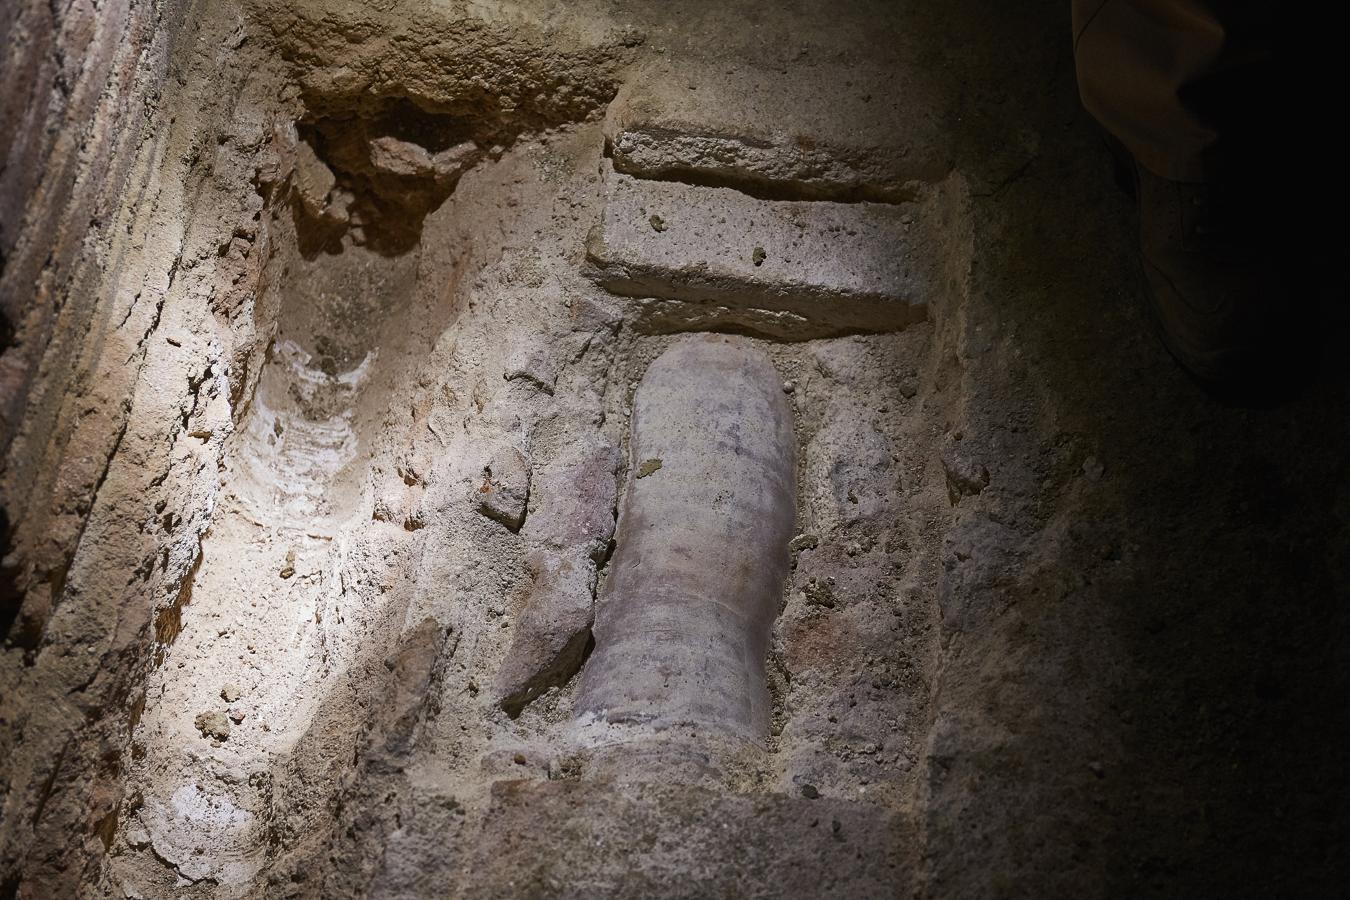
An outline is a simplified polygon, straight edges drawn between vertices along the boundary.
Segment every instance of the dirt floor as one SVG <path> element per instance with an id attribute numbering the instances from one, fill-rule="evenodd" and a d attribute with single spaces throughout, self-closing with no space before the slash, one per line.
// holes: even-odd
<path id="1" fill-rule="evenodd" d="M 103 47 L 74 72 L 13 64 L 33 93 L 64 83 L 46 143 L 10 150 L 53 160 L 36 189 L 6 168 L 4 238 L 4 646 L 0 669 L 4 801 L 0 897 L 1334 897 L 1350 875 L 1344 754 L 1350 721 L 1350 499 L 1345 354 L 1328 354 L 1322 378 L 1282 408 L 1249 411 L 1215 403 L 1186 378 L 1149 330 L 1133 248 L 1133 213 L 1076 93 L 1064 5 L 754 2 L 336 0 L 127 2 L 56 15 L 23 5 L 10 35 L 50 33 L 59 48 Z M 654 361 L 710 334 L 773 381 L 788 437 L 742 436 L 796 475 L 763 509 L 793 521 L 786 559 L 744 527 L 681 565 L 622 550 L 649 521 L 682 548 L 695 523 L 662 511 L 716 482 L 719 459 L 693 475 L 633 439 L 635 409 L 674 437 L 718 424 L 724 387 L 701 371 L 687 374 L 709 409 L 659 400 L 680 369 L 643 381 Z M 602 701 L 659 674 L 674 695 L 663 634 L 625 634 L 614 604 L 687 576 L 730 597 L 786 571 L 770 627 L 722 610 L 768 658 L 747 664 L 749 688 L 703 703 L 712 665 L 691 674 L 693 716 L 620 716 Z M 708 505 L 759 523 L 754 477 L 730 476 Z M 693 612 L 671 634 L 703 628 Z"/>

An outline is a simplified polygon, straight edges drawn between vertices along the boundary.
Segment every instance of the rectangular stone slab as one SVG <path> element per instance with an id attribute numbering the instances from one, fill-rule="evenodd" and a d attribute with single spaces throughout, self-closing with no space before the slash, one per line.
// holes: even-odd
<path id="1" fill-rule="evenodd" d="M 759 200 L 737 190 L 639 179 L 610 171 L 606 177 L 606 202 L 601 222 L 590 234 L 586 251 L 594 279 L 612 293 L 635 298 L 639 324 L 654 330 L 730 329 L 747 331 L 790 340 L 898 330 L 925 318 L 931 258 L 924 224 L 929 215 L 924 205 Z"/>
<path id="2" fill-rule="evenodd" d="M 639 71 L 610 105 L 606 120 L 607 145 L 616 170 L 641 177 L 736 186 L 748 192 L 783 199 L 871 200 L 893 202 L 914 198 L 918 185 L 941 180 L 948 172 L 949 129 L 943 129 L 937 98 L 925 79 L 899 66 L 798 65 L 790 73 L 740 66 L 730 73 L 721 65 L 692 68 L 661 59 Z"/>

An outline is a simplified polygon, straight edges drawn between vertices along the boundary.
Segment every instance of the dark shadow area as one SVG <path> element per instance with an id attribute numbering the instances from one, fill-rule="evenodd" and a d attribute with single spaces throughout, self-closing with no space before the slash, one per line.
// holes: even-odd
<path id="1" fill-rule="evenodd" d="M 299 192 L 292 204 L 301 253 L 310 260 L 320 253 L 340 254 L 344 236 L 385 256 L 399 256 L 415 248 L 420 240 L 424 218 L 450 196 L 463 173 L 489 155 L 473 138 L 470 124 L 453 116 L 425 112 L 406 99 L 396 99 L 369 114 L 333 114 L 315 117 L 297 124 L 299 136 L 331 171 L 334 183 L 323 208 Z M 496 146 L 494 156 L 500 156 L 501 148 Z"/>
<path id="2" fill-rule="evenodd" d="M 24 595 L 18 584 L 18 571 L 5 563 L 0 561 L 0 641 L 8 640 L 13 626 L 19 615 Z M 8 512 L 0 507 L 0 560 L 8 558 L 13 546 L 13 537 Z"/>
<path id="3" fill-rule="evenodd" d="M 976 202 L 976 267 L 966 311 L 969 436 L 993 452 L 991 487 L 958 520 L 955 531 L 975 535 L 982 522 L 1006 523 L 1012 567 L 1003 582 L 950 579 L 942 606 L 978 610 L 944 676 L 947 707 L 978 718 L 953 766 L 972 780 L 946 779 L 966 796 L 934 804 L 928 850 L 938 896 L 1336 897 L 1350 884 L 1350 779 L 1343 761 L 1350 732 L 1350 490 L 1347 486 L 1350 392 L 1344 318 L 1320 316 L 1314 304 L 1333 272 L 1313 254 L 1318 271 L 1290 272 L 1299 306 L 1270 313 L 1297 320 L 1318 370 L 1297 397 L 1271 409 L 1244 409 L 1218 403 L 1190 382 L 1149 331 L 1135 262 L 1136 226 L 1130 201 L 1112 185 L 1110 160 L 1075 92 L 1067 3 L 1045 3 L 1032 15 L 987 3 L 963 2 L 924 22 L 924 42 L 965 73 L 966 89 L 949 118 L 978 197 L 981 183 L 1001 186 Z M 1012 181 L 1001 146 L 1023 126 L 1036 130 L 1039 147 Z"/>

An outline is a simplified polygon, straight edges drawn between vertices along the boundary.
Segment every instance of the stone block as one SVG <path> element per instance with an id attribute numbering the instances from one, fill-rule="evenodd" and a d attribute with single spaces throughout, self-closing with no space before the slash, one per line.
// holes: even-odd
<path id="1" fill-rule="evenodd" d="M 742 67 L 729 74 L 723 66 L 673 69 L 663 60 L 639 72 L 612 103 L 606 122 L 607 145 L 616 170 L 641 177 L 733 186 L 776 199 L 872 200 L 890 202 L 912 199 L 920 183 L 940 181 L 950 169 L 948 133 L 942 127 L 936 95 L 921 80 L 893 67 L 824 65 L 795 67 L 791 73 Z"/>
<path id="2" fill-rule="evenodd" d="M 566 556 L 542 550 L 532 555 L 528 562 L 534 581 L 505 658 L 493 681 L 496 702 L 513 717 L 519 715 L 522 709 L 550 687 L 565 683 L 580 667 L 590 641 L 593 612 L 594 565 L 590 560 L 580 555 Z"/>
<path id="3" fill-rule="evenodd" d="M 601 223 L 590 233 L 586 252 L 596 281 L 611 292 L 636 299 L 639 324 L 653 330 L 738 329 L 789 339 L 806 339 L 854 333 L 895 331 L 925 318 L 931 265 L 937 254 L 927 247 L 923 205 L 776 201 L 758 199 L 736 190 L 639 179 L 610 171 L 606 185 L 606 203 Z"/>
<path id="4" fill-rule="evenodd" d="M 519 531 L 525 519 L 530 485 L 530 467 L 522 452 L 512 447 L 503 447 L 497 451 L 483 467 L 482 479 L 473 489 L 472 494 L 479 512 L 503 525 L 513 532 Z"/>

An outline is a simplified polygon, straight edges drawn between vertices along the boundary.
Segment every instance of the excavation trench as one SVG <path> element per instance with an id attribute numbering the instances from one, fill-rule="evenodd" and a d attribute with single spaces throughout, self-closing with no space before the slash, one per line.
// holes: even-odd
<path id="1" fill-rule="evenodd" d="M 1193 387 L 1141 325 L 1135 302 L 1137 225 L 1105 176 L 1108 161 L 1075 89 L 1064 9 L 969 3 L 604 0 L 126 0 L 73 3 L 20 2 L 0 6 L 0 120 L 14 149 L 0 184 L 0 897 L 232 898 L 627 897 L 1339 896 L 1345 883 L 1341 797 L 1347 593 L 1344 389 L 1334 383 L 1260 414 L 1217 406 Z"/>
<path id="2" fill-rule="evenodd" d="M 296 107 L 269 124 L 254 167 L 269 248 L 259 279 L 260 366 L 245 374 L 219 464 L 219 490 L 174 636 L 149 678 L 124 780 L 137 801 L 117 831 L 117 876 L 150 896 L 177 889 L 244 897 L 261 885 L 310 884 L 320 896 L 419 896 L 421 878 L 455 878 L 463 861 L 505 841 L 531 805 L 563 803 L 554 820 L 621 824 L 665 809 L 662 783 L 684 783 L 706 816 L 763 797 L 784 815 L 828 792 L 834 815 L 873 837 L 879 866 L 892 867 L 922 735 L 923 684 L 895 677 L 923 644 L 891 641 L 922 608 L 893 613 L 894 595 L 931 578 L 935 537 L 920 524 L 946 496 L 901 471 L 921 471 L 914 389 L 929 356 L 928 309 L 945 291 L 933 235 L 959 211 L 959 185 L 892 165 L 889 155 L 858 151 L 819 184 L 811 173 L 827 151 L 753 137 L 712 175 L 701 158 L 646 169 L 639 153 L 612 170 L 613 122 L 598 115 L 614 91 L 576 82 L 578 104 L 549 107 L 545 90 L 497 108 L 478 99 L 420 96 L 389 84 L 373 99 L 311 75 Z M 606 811 L 567 792 L 620 780 L 630 785 L 635 807 Z M 822 830 L 824 855 L 854 852 Z M 348 872 L 320 862 L 333 856 L 363 860 Z M 890 877 L 869 868 L 858 876 L 873 887 Z M 707 143 L 682 131 L 675 150 Z M 867 735 L 886 733 L 885 756 Z M 725 167 L 767 166 L 735 177 Z"/>

